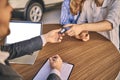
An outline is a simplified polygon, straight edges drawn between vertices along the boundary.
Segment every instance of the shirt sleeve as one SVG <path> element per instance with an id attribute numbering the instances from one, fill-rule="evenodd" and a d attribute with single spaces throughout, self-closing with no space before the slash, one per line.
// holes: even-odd
<path id="1" fill-rule="evenodd" d="M 70 0 L 64 0 L 63 4 L 62 5 L 61 13 L 60 22 L 61 25 L 69 24 L 70 23 L 69 18 L 70 10 L 69 6 L 70 8 Z"/>
<path id="2" fill-rule="evenodd" d="M 5 45 L 1 46 L 1 51 L 5 51 L 10 53 L 10 55 L 8 59 L 11 59 L 26 55 L 30 55 L 35 51 L 42 49 L 43 43 L 43 42 L 40 36 L 38 36 L 33 38 L 32 38 L 28 40 L 22 41 L 20 42 L 7 45 Z"/>
<path id="3" fill-rule="evenodd" d="M 9 66 L 8 65 L 4 65 L 0 63 L 0 80 L 23 80 L 22 77 Z"/>
<path id="4" fill-rule="evenodd" d="M 61 76 L 60 75 L 60 71 L 56 70 L 58 69 L 53 69 L 50 74 L 54 73 L 55 74 L 59 76 L 60 78 Z"/>
<path id="5" fill-rule="evenodd" d="M 107 16 L 106 19 L 108 21 L 112 23 L 113 27 L 114 28 L 119 26 L 120 22 L 120 0 L 116 0 L 114 1 L 113 1 L 112 5 L 108 6 L 109 7 L 109 11 Z"/>
<path id="6" fill-rule="evenodd" d="M 41 37 L 43 44 L 44 47 L 47 42 L 46 41 L 46 40 L 43 35 L 39 36 Z"/>

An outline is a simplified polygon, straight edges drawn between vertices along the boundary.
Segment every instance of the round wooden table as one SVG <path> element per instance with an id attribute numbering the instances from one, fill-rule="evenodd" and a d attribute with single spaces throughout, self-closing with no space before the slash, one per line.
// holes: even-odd
<path id="1" fill-rule="evenodd" d="M 65 36 L 62 42 L 57 44 L 52 44 L 50 43 L 46 44 L 40 52 L 34 65 L 24 65 L 12 64 L 12 66 L 18 73 L 22 75 L 25 80 L 32 80 L 35 75 L 42 66 L 47 59 L 48 58 L 56 54 L 59 54 L 63 60 L 63 61 L 68 62 L 74 64 L 74 67 L 69 79 L 70 80 L 115 80 L 115 79 L 117 75 L 120 70 L 120 56 L 119 52 L 111 42 L 104 37 L 97 33 L 90 33 L 90 40 L 86 42 L 83 42 L 74 38 L 74 37 Z M 45 24 L 47 25 L 43 25 L 43 33 L 47 33 L 47 32 L 52 30 L 55 29 L 60 28 L 61 26 L 57 24 Z"/>

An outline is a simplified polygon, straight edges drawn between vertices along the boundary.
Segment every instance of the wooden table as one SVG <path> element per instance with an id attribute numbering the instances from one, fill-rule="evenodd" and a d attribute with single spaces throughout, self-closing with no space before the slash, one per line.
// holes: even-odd
<path id="1" fill-rule="evenodd" d="M 32 79 L 41 67 L 46 60 L 51 56 L 58 54 L 62 57 L 63 61 L 65 61 L 71 63 L 75 65 L 73 70 L 72 72 L 69 80 L 114 80 L 118 73 L 120 69 L 120 55 L 119 53 L 113 44 L 108 40 L 102 36 L 97 33 L 90 33 L 91 37 L 91 38 L 89 41 L 85 42 L 83 42 L 72 37 L 66 36 L 64 38 L 62 42 L 63 43 L 56 44 L 52 44 L 48 43 L 40 52 L 34 65 L 24 65 L 12 64 L 12 66 L 18 73 L 22 75 L 25 80 L 32 80 Z M 46 24 L 48 25 L 44 25 L 43 32 L 45 33 L 51 30 L 58 28 L 60 28 L 60 25 L 56 24 Z"/>

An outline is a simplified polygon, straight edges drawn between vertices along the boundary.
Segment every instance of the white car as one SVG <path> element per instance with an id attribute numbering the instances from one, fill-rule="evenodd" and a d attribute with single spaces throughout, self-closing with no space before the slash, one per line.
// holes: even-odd
<path id="1" fill-rule="evenodd" d="M 39 22 L 41 20 L 43 13 L 43 12 L 45 9 L 46 8 L 54 4 L 60 3 L 64 0 L 9 0 L 10 3 L 13 8 L 13 9 L 18 10 L 22 10 L 24 13 L 24 18 L 27 20 L 34 22 Z"/>

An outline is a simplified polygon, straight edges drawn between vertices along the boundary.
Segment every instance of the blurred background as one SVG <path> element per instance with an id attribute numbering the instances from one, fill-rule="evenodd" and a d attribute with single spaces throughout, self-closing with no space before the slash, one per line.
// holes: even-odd
<path id="1" fill-rule="evenodd" d="M 46 24 L 59 23 L 60 19 L 61 9 L 61 5 L 64 0 L 9 0 L 9 1 L 12 6 L 14 10 L 12 14 L 12 20 L 25 20 L 35 22 L 40 22 L 40 21 L 44 24 Z M 119 32 L 119 36 L 120 38 L 120 34 Z M 120 32 L 120 27 L 119 30 Z"/>
<path id="2" fill-rule="evenodd" d="M 61 5 L 63 1 L 64 0 L 9 0 L 10 3 L 14 10 L 12 14 L 12 20 L 20 20 L 25 21 L 25 20 L 34 22 L 38 22 L 42 21 L 43 24 L 46 24 L 59 23 L 61 11 Z"/>

